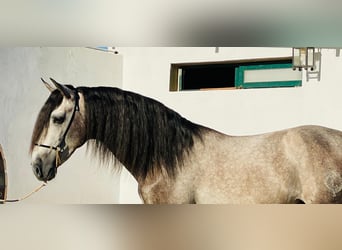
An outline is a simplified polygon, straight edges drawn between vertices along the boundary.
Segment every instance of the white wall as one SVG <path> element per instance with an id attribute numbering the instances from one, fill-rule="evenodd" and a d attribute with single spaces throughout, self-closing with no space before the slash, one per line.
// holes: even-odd
<path id="1" fill-rule="evenodd" d="M 1 116 L 0 127 L 0 143 L 3 148 L 7 164 L 9 182 L 8 187 L 8 198 L 18 198 L 29 192 L 39 185 L 31 169 L 28 151 L 33 128 L 38 112 L 50 94 L 40 81 L 40 77 L 48 78 L 52 77 L 58 81 L 65 83 L 69 83 L 80 86 L 93 86 L 97 85 L 122 86 L 122 56 L 86 48 L 0 48 L 0 112 Z M 85 152 L 85 147 L 81 147 L 65 164 L 59 168 L 56 178 L 52 181 L 42 190 L 23 202 L 28 203 L 117 203 L 119 199 L 119 175 L 112 175 L 107 167 L 99 167 L 97 159 L 91 159 Z"/>
<path id="2" fill-rule="evenodd" d="M 294 88 L 276 88 L 262 89 L 195 91 L 169 92 L 170 67 L 171 63 L 198 62 L 244 59 L 280 57 L 292 56 L 292 48 L 220 48 L 219 53 L 215 53 L 215 48 L 181 48 L 177 47 L 171 48 L 116 48 L 123 57 L 123 88 L 130 90 L 155 98 L 177 111 L 190 120 L 231 135 L 246 135 L 267 132 L 307 124 L 318 124 L 342 130 L 342 78 L 340 73 L 342 66 L 342 57 L 336 57 L 335 49 L 322 49 L 322 60 L 321 81 L 311 80 L 306 83 L 305 72 L 303 70 L 303 86 Z M 129 175 L 122 178 L 120 193 L 120 202 L 140 202 L 136 192 L 136 184 Z"/>

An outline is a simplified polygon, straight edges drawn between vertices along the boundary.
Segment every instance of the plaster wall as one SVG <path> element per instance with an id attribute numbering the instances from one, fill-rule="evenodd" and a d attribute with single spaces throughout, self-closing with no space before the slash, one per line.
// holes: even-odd
<path id="1" fill-rule="evenodd" d="M 40 77 L 47 79 L 51 77 L 62 83 L 73 84 L 77 86 L 95 86 L 100 84 L 110 86 L 122 86 L 122 56 L 87 48 L 49 48 L 34 47 L 30 48 L 0 48 L 0 112 L 1 116 L 0 127 L 0 139 L 7 165 L 8 177 L 8 198 L 18 198 L 28 193 L 40 184 L 33 175 L 30 164 L 30 157 L 28 153 L 33 127 L 37 116 L 40 109 L 49 95 L 48 91 L 40 81 Z M 112 174 L 106 166 L 100 167 L 97 159 L 92 159 L 86 152 L 86 147 L 84 146 L 75 152 L 73 156 L 59 168 L 56 178 L 43 189 L 23 202 L 28 203 L 115 203 L 119 202 L 120 175 Z"/>

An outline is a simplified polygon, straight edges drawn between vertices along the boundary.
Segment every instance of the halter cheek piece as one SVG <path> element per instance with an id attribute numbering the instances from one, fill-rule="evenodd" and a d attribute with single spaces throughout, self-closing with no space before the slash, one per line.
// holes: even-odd
<path id="1" fill-rule="evenodd" d="M 75 116 L 76 111 L 79 111 L 79 96 L 77 90 L 75 90 L 74 93 L 75 103 L 72 115 L 68 125 L 67 128 L 64 133 L 61 141 L 57 146 L 53 146 L 49 145 L 35 143 L 36 146 L 47 148 L 56 151 L 56 168 L 60 165 L 61 161 L 61 153 L 63 153 L 67 147 L 66 142 L 65 144 L 65 139 L 73 121 Z"/>

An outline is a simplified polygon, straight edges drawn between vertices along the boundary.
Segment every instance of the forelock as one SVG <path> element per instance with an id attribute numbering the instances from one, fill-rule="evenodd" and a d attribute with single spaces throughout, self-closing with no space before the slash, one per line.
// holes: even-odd
<path id="1" fill-rule="evenodd" d="M 53 110 L 54 110 L 62 103 L 63 97 L 61 93 L 57 90 L 54 90 L 50 95 L 49 97 L 41 109 L 38 115 L 33 131 L 31 141 L 30 149 L 30 153 L 32 153 L 33 148 L 35 144 L 36 143 L 37 143 L 42 134 L 42 133 L 47 127 L 49 123 L 50 116 Z"/>

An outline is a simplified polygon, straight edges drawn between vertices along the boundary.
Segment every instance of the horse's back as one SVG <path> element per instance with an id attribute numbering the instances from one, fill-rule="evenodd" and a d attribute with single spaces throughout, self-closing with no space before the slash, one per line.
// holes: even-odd
<path id="1" fill-rule="evenodd" d="M 202 142 L 202 146 L 198 146 L 197 159 L 200 170 L 195 179 L 196 184 L 195 201 L 201 203 L 290 203 L 301 200 L 307 203 L 341 203 L 342 176 L 342 132 L 319 126 L 303 126 L 285 130 L 260 135 L 237 137 L 227 136 L 210 130 Z"/>

